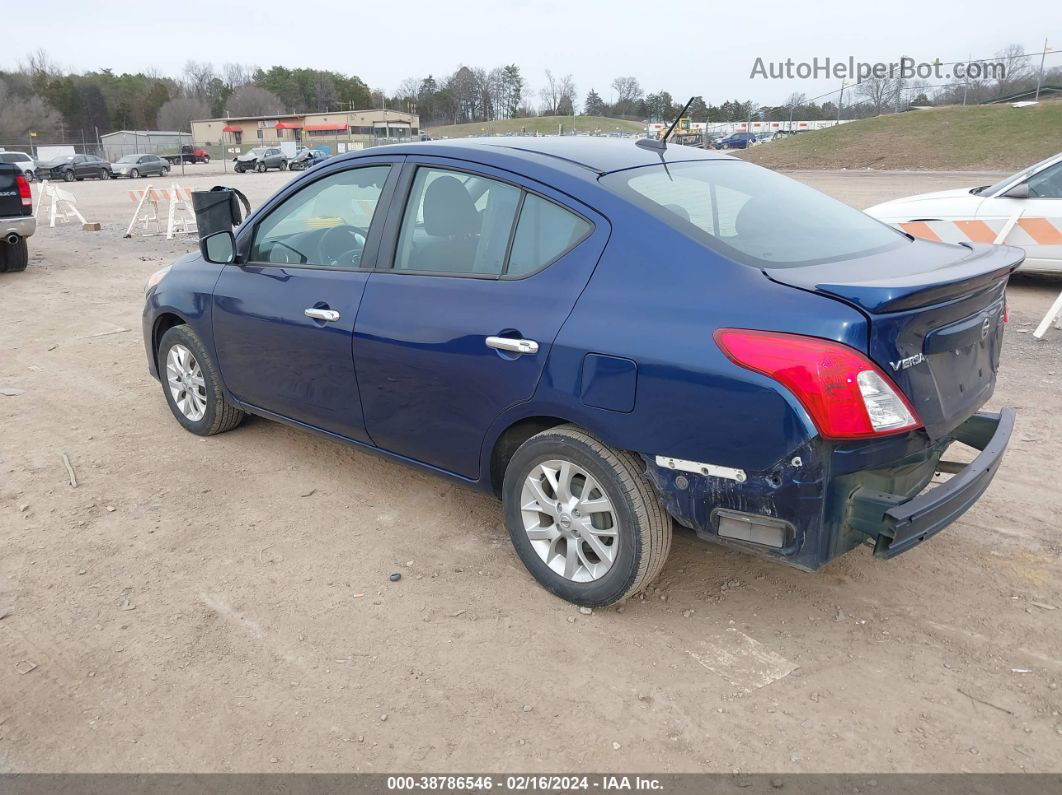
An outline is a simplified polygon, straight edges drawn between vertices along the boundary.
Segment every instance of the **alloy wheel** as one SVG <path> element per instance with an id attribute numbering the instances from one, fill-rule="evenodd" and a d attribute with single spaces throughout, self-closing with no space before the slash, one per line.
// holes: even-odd
<path id="1" fill-rule="evenodd" d="M 520 505 L 524 529 L 536 553 L 549 568 L 564 578 L 577 582 L 591 582 L 604 576 L 612 567 L 618 550 L 619 526 L 616 510 L 605 491 L 591 474 L 576 464 L 565 460 L 549 460 L 536 465 L 527 476 L 522 488 Z"/>
<path id="2" fill-rule="evenodd" d="M 175 405 L 187 419 L 196 422 L 205 416 L 207 405 L 205 381 L 199 364 L 190 350 L 182 344 L 175 344 L 170 349 L 167 355 L 166 373 L 168 386 Z"/>

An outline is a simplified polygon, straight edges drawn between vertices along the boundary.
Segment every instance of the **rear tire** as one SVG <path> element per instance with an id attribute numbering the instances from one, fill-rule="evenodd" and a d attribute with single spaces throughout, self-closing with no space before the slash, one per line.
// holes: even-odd
<path id="1" fill-rule="evenodd" d="M 160 175 L 163 177 L 167 176 L 170 172 L 170 168 L 168 166 L 164 166 L 161 170 Z"/>
<path id="2" fill-rule="evenodd" d="M 179 325 L 168 330 L 161 340 L 157 354 L 158 368 L 165 398 L 175 418 L 186 430 L 201 436 L 208 436 L 232 430 L 242 422 L 246 414 L 226 400 L 218 368 L 197 334 L 188 325 Z"/>
<path id="3" fill-rule="evenodd" d="M 532 437 L 515 452 L 506 469 L 502 492 L 505 521 L 517 553 L 534 578 L 547 590 L 575 604 L 591 607 L 608 606 L 643 591 L 658 575 L 668 555 L 672 536 L 671 521 L 645 475 L 645 464 L 637 455 L 609 448 L 593 436 L 570 424 L 549 429 Z"/>
<path id="4" fill-rule="evenodd" d="M 26 238 L 21 238 L 18 243 L 13 246 L 5 242 L 0 242 L 0 273 L 7 272 L 20 272 L 25 270 L 28 264 L 28 246 Z"/>

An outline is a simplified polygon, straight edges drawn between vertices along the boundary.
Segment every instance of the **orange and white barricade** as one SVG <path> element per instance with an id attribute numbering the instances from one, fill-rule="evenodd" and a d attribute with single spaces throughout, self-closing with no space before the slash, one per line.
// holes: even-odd
<path id="1" fill-rule="evenodd" d="M 83 225 L 87 222 L 77 208 L 75 196 L 69 191 L 51 184 L 46 180 L 41 183 L 37 207 L 33 217 L 38 220 L 42 209 L 47 202 L 50 206 L 49 213 L 49 227 L 54 228 L 57 222 L 67 222 L 75 218 Z"/>
<path id="2" fill-rule="evenodd" d="M 1020 212 L 1009 218 L 985 219 L 971 219 L 940 221 L 913 221 L 896 224 L 899 228 L 913 236 L 929 240 L 952 243 L 1003 243 L 1020 247 L 1062 245 L 1062 218 L 1023 217 Z"/>
<path id="3" fill-rule="evenodd" d="M 155 188 L 149 184 L 145 189 L 128 191 L 131 200 L 136 202 L 136 209 L 124 237 L 131 238 L 138 223 L 142 230 L 141 234 L 147 236 L 163 234 L 160 224 L 162 219 L 159 211 L 161 202 L 167 202 L 165 237 L 171 239 L 178 234 L 188 234 L 196 231 L 196 223 L 191 204 L 191 192 L 174 182 L 169 189 Z"/>
<path id="4" fill-rule="evenodd" d="M 146 236 L 162 234 L 159 225 L 159 204 L 162 200 L 161 191 L 154 188 L 150 184 L 143 190 L 129 190 L 128 194 L 131 200 L 136 203 L 136 210 L 124 236 L 126 238 L 132 237 L 134 228 L 139 224 L 142 229 L 141 235 Z"/>
<path id="5" fill-rule="evenodd" d="M 168 213 L 166 238 L 171 239 L 177 234 L 188 234 L 197 232 L 197 225 L 191 201 L 191 192 L 187 189 L 182 188 L 176 183 L 172 183 L 170 190 L 166 192 L 168 201 Z"/>
<path id="6" fill-rule="evenodd" d="M 1024 217 L 1020 210 L 1007 219 L 961 219 L 946 221 L 913 221 L 894 224 L 899 228 L 913 236 L 929 240 L 952 243 L 984 243 L 1005 244 L 1030 249 L 1046 247 L 1062 247 L 1062 218 Z M 1062 316 L 1062 292 L 1033 332 L 1034 337 L 1041 339 L 1051 324 Z"/>

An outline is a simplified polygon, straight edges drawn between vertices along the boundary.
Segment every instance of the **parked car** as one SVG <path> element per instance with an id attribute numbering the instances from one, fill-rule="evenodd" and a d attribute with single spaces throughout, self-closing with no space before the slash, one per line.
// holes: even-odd
<path id="1" fill-rule="evenodd" d="M 0 163 L 5 163 L 12 164 L 18 167 L 29 182 L 34 181 L 36 164 L 32 157 L 27 154 L 20 152 L 0 151 Z"/>
<path id="2" fill-rule="evenodd" d="M 787 137 L 787 133 L 780 131 L 775 131 L 771 132 L 766 132 L 757 135 L 757 143 L 766 143 L 783 140 Z"/>
<path id="3" fill-rule="evenodd" d="M 1008 237 L 1025 250 L 1027 255 L 1021 270 L 1062 275 L 1062 157 L 1060 153 L 998 181 L 992 185 L 948 190 L 917 195 L 877 204 L 865 210 L 870 215 L 889 224 L 942 221 L 972 221 L 1001 222 L 1011 218 L 1019 210 L 1023 211 L 1017 230 Z"/>
<path id="4" fill-rule="evenodd" d="M 122 157 L 113 163 L 112 169 L 115 176 L 120 177 L 138 178 L 144 176 L 164 176 L 170 173 L 170 163 L 156 154 L 130 154 Z"/>
<path id="5" fill-rule="evenodd" d="M 108 161 L 93 155 L 70 155 L 63 157 L 37 163 L 36 176 L 40 179 L 56 180 L 61 179 L 67 182 L 89 178 L 108 179 L 112 178 L 112 166 Z"/>
<path id="6" fill-rule="evenodd" d="M 541 138 L 404 143 L 339 157 L 290 181 L 237 228 L 205 236 L 200 249 L 150 277 L 142 323 L 148 363 L 178 424 L 202 437 L 234 429 L 248 412 L 279 420 L 428 470 L 499 496 L 517 555 L 543 587 L 579 605 L 608 605 L 646 588 L 665 563 L 674 519 L 706 538 L 810 571 L 869 540 L 878 558 L 890 558 L 928 539 L 972 506 L 994 476 L 1013 427 L 1014 411 L 981 412 L 994 388 L 1003 333 L 1004 286 L 1023 254 L 1012 247 L 944 245 L 913 239 L 781 174 L 711 151 L 589 138 Z M 966 466 L 942 458 L 956 440 L 982 451 Z M 927 489 L 937 471 L 959 474 Z"/>
<path id="7" fill-rule="evenodd" d="M 720 140 L 716 145 L 716 149 L 745 149 L 757 143 L 757 134 L 750 132 L 736 132 Z"/>
<path id="8" fill-rule="evenodd" d="M 28 263 L 28 250 L 27 239 L 34 234 L 36 225 L 33 213 L 31 190 L 27 179 L 18 165 L 0 161 L 0 273 L 24 271 Z"/>
<path id="9" fill-rule="evenodd" d="M 299 148 L 289 162 L 288 167 L 289 170 L 303 170 L 314 166 L 328 159 L 329 154 L 320 150 L 305 148 Z"/>
<path id="10" fill-rule="evenodd" d="M 179 153 L 164 154 L 164 158 L 173 166 L 182 162 L 189 163 L 210 163 L 210 155 L 208 151 L 204 149 L 190 145 L 181 145 Z"/>
<path id="11" fill-rule="evenodd" d="M 280 148 L 256 147 L 241 155 L 234 158 L 235 171 L 239 173 L 252 170 L 259 172 L 264 172 L 270 169 L 286 170 L 288 160 Z"/>

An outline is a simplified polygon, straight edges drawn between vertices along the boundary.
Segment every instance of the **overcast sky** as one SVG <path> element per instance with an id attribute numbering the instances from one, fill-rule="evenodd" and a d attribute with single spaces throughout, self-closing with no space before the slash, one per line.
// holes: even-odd
<path id="1" fill-rule="evenodd" d="M 762 104 L 779 104 L 794 90 L 810 97 L 837 88 L 838 80 L 772 81 L 748 78 L 756 59 L 809 61 L 814 57 L 889 62 L 904 54 L 925 61 L 988 57 L 1011 42 L 1038 51 L 1047 36 L 1056 50 L 1062 50 L 1062 16 L 1058 0 L 966 0 L 960 3 L 916 2 L 814 2 L 810 0 L 739 0 L 713 4 L 703 0 L 481 0 L 302 2 L 295 0 L 136 2 L 68 0 L 38 0 L 18 11 L 15 37 L 0 52 L 0 68 L 14 68 L 27 51 L 43 47 L 60 66 L 78 71 L 102 68 L 133 72 L 152 68 L 177 77 L 187 60 L 312 67 L 359 75 L 369 86 L 392 92 L 405 77 L 444 76 L 462 64 L 488 68 L 516 62 L 537 95 L 545 69 L 574 74 L 580 101 L 592 87 L 608 102 L 610 82 L 616 75 L 635 75 L 647 92 L 669 90 L 677 101 L 699 93 L 710 103 L 751 98 Z M 1062 66 L 1062 55 L 1054 55 L 1046 64 Z"/>

